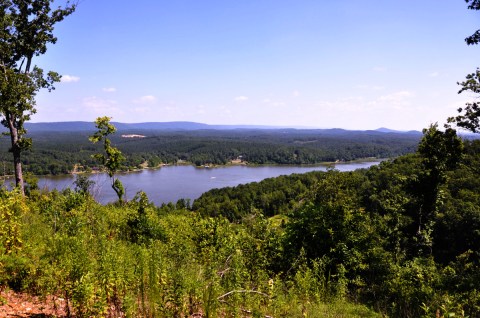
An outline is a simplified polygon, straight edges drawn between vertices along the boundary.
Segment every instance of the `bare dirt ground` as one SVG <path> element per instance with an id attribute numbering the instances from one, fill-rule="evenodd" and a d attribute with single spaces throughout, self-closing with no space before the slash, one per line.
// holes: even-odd
<path id="1" fill-rule="evenodd" d="M 43 298 L 29 295 L 24 293 L 16 293 L 10 290 L 0 291 L 0 318 L 67 318 L 66 303 L 64 299 L 58 297 L 48 296 L 47 298 Z M 113 307 L 105 316 L 108 317 L 125 318 L 125 315 L 116 313 Z M 191 318 L 200 318 L 204 315 L 200 312 L 189 316 Z M 75 315 L 71 315 L 70 317 L 75 317 Z"/>
<path id="2" fill-rule="evenodd" d="M 65 301 L 60 298 L 55 298 L 51 296 L 46 298 L 41 298 L 11 291 L 0 291 L 0 318 L 11 318 L 15 317 L 36 318 L 40 318 L 55 317 L 62 318 L 67 316 L 65 309 Z"/>

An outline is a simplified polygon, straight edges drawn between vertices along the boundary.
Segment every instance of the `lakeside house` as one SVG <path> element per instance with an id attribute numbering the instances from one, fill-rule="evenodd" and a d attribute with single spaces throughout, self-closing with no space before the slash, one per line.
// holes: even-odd
<path id="1" fill-rule="evenodd" d="M 125 134 L 120 136 L 123 138 L 144 138 L 147 136 L 136 134 Z"/>

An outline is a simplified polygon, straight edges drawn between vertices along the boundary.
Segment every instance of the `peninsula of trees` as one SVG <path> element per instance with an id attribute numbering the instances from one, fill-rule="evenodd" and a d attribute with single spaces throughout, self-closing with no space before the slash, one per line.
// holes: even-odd
<path id="1" fill-rule="evenodd" d="M 126 159 L 119 168 L 125 171 L 181 162 L 187 162 L 198 166 L 207 165 L 226 165 L 234 160 L 250 164 L 316 164 L 325 162 L 346 161 L 368 158 L 390 158 L 414 152 L 421 137 L 421 132 L 352 131 L 337 129 L 314 130 L 290 129 L 195 129 L 191 130 L 167 129 L 160 130 L 144 129 L 119 129 L 119 133 L 111 136 L 112 143 L 123 153 Z M 42 129 L 31 129 L 31 137 L 34 142 L 32 148 L 24 153 L 22 162 L 27 172 L 37 175 L 54 175 L 93 170 L 98 168 L 98 162 L 91 156 L 101 150 L 100 145 L 92 145 L 87 139 L 95 130 L 93 125 L 77 125 L 81 130 L 69 131 L 64 129 L 54 130 L 55 125 L 49 126 L 42 124 Z M 0 163 L 3 163 L 4 173 L 8 175 L 14 172 L 8 152 L 0 152 Z M 6 149 L 9 141 L 5 138 L 0 140 L 0 149 Z M 125 138 L 121 135 L 141 135 L 145 138 Z"/>

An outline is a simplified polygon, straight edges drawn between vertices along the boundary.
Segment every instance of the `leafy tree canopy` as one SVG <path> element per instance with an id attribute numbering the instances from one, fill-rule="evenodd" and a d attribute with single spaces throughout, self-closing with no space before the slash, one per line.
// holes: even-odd
<path id="1" fill-rule="evenodd" d="M 477 30 L 474 34 L 466 38 L 465 40 L 468 45 L 478 44 L 480 41 L 480 30 Z M 480 0 L 466 0 L 466 1 L 468 4 L 468 8 L 472 10 L 480 10 Z"/>

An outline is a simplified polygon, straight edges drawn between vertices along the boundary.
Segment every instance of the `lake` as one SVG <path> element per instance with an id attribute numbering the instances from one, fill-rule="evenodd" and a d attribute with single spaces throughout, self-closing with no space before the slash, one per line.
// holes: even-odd
<path id="1" fill-rule="evenodd" d="M 210 168 L 197 168 L 193 166 L 166 166 L 159 169 L 119 174 L 120 179 L 125 187 L 127 199 L 131 199 L 139 191 L 144 191 L 152 202 L 158 205 L 163 203 L 174 202 L 181 198 L 194 200 L 207 191 L 214 188 L 219 188 L 260 181 L 267 178 L 296 173 L 304 173 L 312 171 L 326 171 L 329 166 L 341 171 L 350 171 L 379 164 L 380 161 L 371 161 L 369 162 L 357 162 L 341 163 L 333 165 L 305 166 L 230 166 Z M 90 179 L 95 182 L 92 192 L 93 196 L 101 203 L 113 202 L 117 199 L 116 194 L 110 186 L 110 180 L 105 173 L 90 175 Z M 73 184 L 75 177 L 71 175 L 65 176 L 48 176 L 39 178 L 39 187 L 43 188 L 63 190 L 68 187 L 74 188 Z"/>

